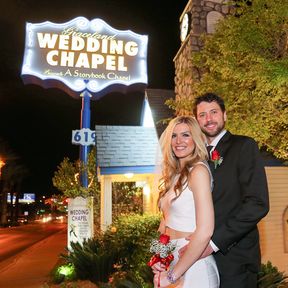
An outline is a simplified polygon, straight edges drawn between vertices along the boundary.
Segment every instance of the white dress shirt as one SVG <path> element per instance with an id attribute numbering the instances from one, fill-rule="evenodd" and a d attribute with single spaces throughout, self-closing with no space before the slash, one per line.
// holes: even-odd
<path id="1" fill-rule="evenodd" d="M 210 151 L 210 157 L 213 150 L 214 150 L 218 143 L 225 134 L 228 131 L 224 129 L 221 133 L 216 136 L 212 142 L 208 144 L 207 142 L 206 145 L 207 146 L 213 146 L 213 147 Z"/>

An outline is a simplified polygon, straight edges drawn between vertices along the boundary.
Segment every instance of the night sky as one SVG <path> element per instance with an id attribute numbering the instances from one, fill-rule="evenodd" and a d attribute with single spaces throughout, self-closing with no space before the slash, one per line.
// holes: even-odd
<path id="1" fill-rule="evenodd" d="M 83 16 L 90 20 L 96 18 L 100 18 L 114 28 L 120 30 L 131 30 L 136 33 L 148 35 L 148 88 L 163 89 L 174 89 L 174 66 L 173 59 L 180 47 L 179 30 L 179 18 L 188 1 L 184 0 L 171 1 L 141 1 L 119 0 L 69 1 L 11 0 L 5 0 L 0 3 L 1 14 L 0 18 L 1 30 L 0 61 L 0 139 L 8 144 L 20 158 L 22 163 L 30 171 L 30 175 L 23 184 L 22 193 L 35 193 L 39 196 L 52 194 L 56 191 L 52 184 L 52 179 L 54 172 L 65 156 L 73 160 L 77 159 L 79 154 L 79 146 L 72 145 L 71 140 L 72 130 L 80 129 L 81 100 L 72 98 L 60 90 L 56 89 L 47 89 L 34 85 L 24 85 L 20 75 L 24 49 L 25 27 L 26 22 L 37 23 L 48 21 L 59 23 L 63 23 L 79 16 Z M 141 108 L 143 97 L 142 93 L 130 93 L 124 94 L 115 93 L 106 95 L 99 100 L 91 102 L 91 130 L 95 124 L 102 125 L 139 125 Z"/>

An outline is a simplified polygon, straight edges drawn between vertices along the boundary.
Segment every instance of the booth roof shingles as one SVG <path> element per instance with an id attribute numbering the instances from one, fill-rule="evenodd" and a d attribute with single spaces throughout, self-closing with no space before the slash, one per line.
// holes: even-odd
<path id="1" fill-rule="evenodd" d="M 154 166 L 155 162 L 158 144 L 158 139 L 156 131 L 154 127 L 132 126 L 109 126 L 95 125 L 96 139 L 96 144 L 97 166 L 101 168 L 106 167 L 113 167 L 146 166 Z"/>

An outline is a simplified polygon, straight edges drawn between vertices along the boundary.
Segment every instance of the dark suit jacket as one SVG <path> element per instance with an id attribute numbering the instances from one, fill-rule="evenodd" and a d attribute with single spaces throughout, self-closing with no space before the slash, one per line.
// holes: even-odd
<path id="1" fill-rule="evenodd" d="M 214 180 L 213 194 L 213 198 L 215 213 L 215 229 L 212 240 L 220 250 L 214 254 L 221 277 L 237 275 L 248 270 L 257 273 L 260 265 L 260 258 L 259 237 L 257 227 L 257 223 L 269 212 L 269 202 L 266 176 L 262 159 L 256 142 L 251 138 L 244 136 L 233 135 L 227 131 L 215 148 L 223 159 L 222 163 L 215 169 L 213 163 L 209 163 Z"/>

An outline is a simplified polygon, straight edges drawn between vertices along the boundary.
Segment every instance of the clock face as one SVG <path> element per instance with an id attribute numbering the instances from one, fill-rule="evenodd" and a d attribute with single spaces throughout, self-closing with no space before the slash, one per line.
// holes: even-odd
<path id="1" fill-rule="evenodd" d="M 180 30 L 180 38 L 182 42 L 185 40 L 188 34 L 190 22 L 189 24 L 189 15 L 186 13 L 185 13 L 181 23 Z"/>

